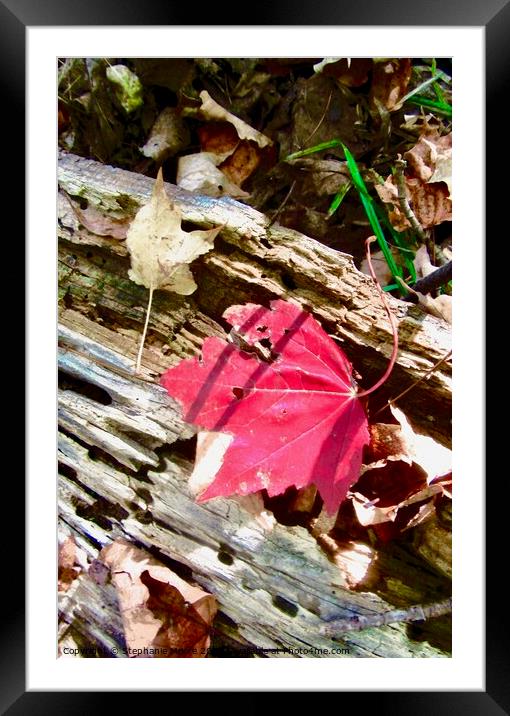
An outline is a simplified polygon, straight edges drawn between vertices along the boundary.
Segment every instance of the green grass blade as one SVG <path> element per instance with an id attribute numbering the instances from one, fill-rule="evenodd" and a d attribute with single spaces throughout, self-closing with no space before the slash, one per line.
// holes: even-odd
<path id="1" fill-rule="evenodd" d="M 407 283 L 412 285 L 416 280 L 416 270 L 412 259 L 409 255 L 411 253 L 414 259 L 414 251 L 410 249 L 407 242 L 400 232 L 396 231 L 389 220 L 387 214 L 378 204 L 374 203 L 375 209 L 378 215 L 379 220 L 382 221 L 385 227 L 391 235 L 393 243 L 397 246 L 403 257 L 407 269 L 409 273 L 410 279 Z"/>
<path id="2" fill-rule="evenodd" d="M 371 226 L 373 232 L 377 239 L 380 248 L 391 272 L 394 277 L 402 276 L 402 271 L 396 264 L 390 249 L 385 238 L 384 233 L 380 224 L 370 195 L 360 172 L 356 161 L 347 147 L 342 143 L 343 149 L 353 182 L 358 192 Z"/>
<path id="3" fill-rule="evenodd" d="M 330 218 L 337 210 L 341 204 L 343 200 L 352 186 L 352 182 L 348 182 L 343 185 L 338 193 L 334 197 L 331 203 L 327 213 L 327 217 Z"/>
<path id="4" fill-rule="evenodd" d="M 342 142 L 336 139 L 326 142 L 322 143 L 306 149 L 295 152 L 285 157 L 284 161 L 288 161 L 310 155 L 318 152 L 327 149 L 337 148 L 342 146 Z"/>
<path id="5" fill-rule="evenodd" d="M 443 102 L 437 102 L 426 97 L 418 95 L 415 95 L 408 103 L 424 107 L 428 109 L 431 109 L 450 118 L 452 117 L 452 107 L 450 104 Z"/>

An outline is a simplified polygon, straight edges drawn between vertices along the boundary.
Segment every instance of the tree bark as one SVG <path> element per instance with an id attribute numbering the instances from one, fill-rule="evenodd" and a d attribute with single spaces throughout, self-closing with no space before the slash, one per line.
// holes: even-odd
<path id="1" fill-rule="evenodd" d="M 83 215 L 95 211 L 110 220 L 129 219 L 151 195 L 152 179 L 61 152 L 59 156 L 59 409 L 60 521 L 92 559 L 116 536 L 128 538 L 181 571 L 217 597 L 221 613 L 215 624 L 221 642 L 232 650 L 274 648 L 339 648 L 345 652 L 334 656 L 448 656 L 448 618 L 435 619 L 424 627 L 429 642 L 417 640 L 408 626 L 394 625 L 343 634 L 340 642 L 319 634 L 323 621 L 335 617 L 371 614 L 411 604 L 426 604 L 448 596 L 449 582 L 443 569 L 431 572 L 410 547 L 395 545 L 377 551 L 365 544 L 347 544 L 333 564 L 306 528 L 279 525 L 267 533 L 239 499 L 217 499 L 198 506 L 186 487 L 191 468 L 193 428 L 182 421 L 178 407 L 159 385 L 159 375 L 171 365 L 198 352 L 206 335 L 224 335 L 223 311 L 230 305 L 245 302 L 266 303 L 277 297 L 297 301 L 319 319 L 327 331 L 338 338 L 366 387 L 383 372 L 392 348 L 391 328 L 373 281 L 356 270 L 350 256 L 336 252 L 295 231 L 270 223 L 266 216 L 229 198 L 213 199 L 165 186 L 189 222 L 201 228 L 224 225 L 214 250 L 191 265 L 199 290 L 187 298 L 163 291 L 155 292 L 140 376 L 133 372 L 149 292 L 128 279 L 129 260 L 124 240 L 91 232 L 69 202 L 79 201 Z M 411 304 L 388 297 L 399 324 L 400 351 L 395 369 L 381 396 L 391 398 L 429 370 L 450 348 L 450 327 Z M 121 626 L 111 585 L 100 585 L 85 574 L 61 601 L 61 632 L 71 639 L 92 642 L 107 650 L 124 648 Z M 400 404 L 415 424 L 446 445 L 450 442 L 451 370 L 444 363 L 432 376 L 413 389 Z M 352 573 L 362 565 L 366 571 L 352 591 Z M 432 541 L 427 542 L 427 560 L 434 562 Z"/>

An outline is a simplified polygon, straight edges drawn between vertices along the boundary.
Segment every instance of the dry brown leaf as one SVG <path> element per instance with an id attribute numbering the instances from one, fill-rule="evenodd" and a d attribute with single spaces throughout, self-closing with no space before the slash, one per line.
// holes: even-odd
<path id="1" fill-rule="evenodd" d="M 209 152 L 216 155 L 222 155 L 229 156 L 235 149 L 240 141 L 239 137 L 233 125 L 226 122 L 207 122 L 198 128 L 197 132 L 200 140 L 200 144 L 202 152 Z"/>
<path id="2" fill-rule="evenodd" d="M 362 467 L 362 475 L 351 495 L 353 506 L 360 524 L 366 526 L 398 521 L 400 530 L 408 529 L 429 518 L 434 512 L 433 498 L 437 495 L 450 495 L 451 475 L 451 451 L 427 436 L 415 432 L 402 411 L 394 406 L 389 407 L 400 425 L 386 424 L 374 424 L 370 426 L 371 440 L 368 455 L 370 462 Z"/>
<path id="3" fill-rule="evenodd" d="M 441 153 L 437 158 L 434 172 L 428 181 L 428 183 L 434 183 L 443 182 L 448 186 L 448 190 L 451 196 L 452 184 L 452 149 L 450 148 Z"/>
<path id="4" fill-rule="evenodd" d="M 58 567 L 58 592 L 66 592 L 74 581 L 88 565 L 84 551 L 78 548 L 72 536 L 68 535 L 59 534 Z"/>
<path id="5" fill-rule="evenodd" d="M 235 150 L 221 165 L 221 170 L 226 177 L 232 182 L 239 187 L 246 181 L 259 165 L 261 160 L 261 150 L 251 142 L 247 141 L 240 141 Z"/>
<path id="6" fill-rule="evenodd" d="M 373 102 L 378 101 L 387 109 L 391 111 L 399 109 L 401 99 L 405 96 L 412 73 L 412 67 L 410 58 L 390 59 L 385 59 L 374 62 L 374 66 L 372 76 L 372 82 L 370 92 L 370 97 Z"/>
<path id="7" fill-rule="evenodd" d="M 139 210 L 128 231 L 126 241 L 131 257 L 131 268 L 128 274 L 131 280 L 152 290 L 165 288 L 181 295 L 188 295 L 194 292 L 197 287 L 188 264 L 213 248 L 214 239 L 222 227 L 206 230 L 184 231 L 181 227 L 182 216 L 180 211 L 170 200 L 165 190 L 162 173 L 160 168 L 150 202 Z"/>
<path id="8" fill-rule="evenodd" d="M 413 262 L 416 272 L 416 276 L 418 280 L 425 277 L 432 273 L 436 270 L 436 267 L 432 265 L 428 252 L 427 245 L 422 245 L 416 252 Z"/>
<path id="9" fill-rule="evenodd" d="M 140 150 L 145 156 L 150 158 L 159 163 L 172 156 L 186 147 L 190 140 L 190 134 L 187 126 L 176 108 L 165 108 L 159 115 L 154 123 L 147 142 Z"/>
<path id="10" fill-rule="evenodd" d="M 368 79 L 369 73 L 372 68 L 373 60 L 366 58 L 325 58 L 323 61 L 313 66 L 315 73 L 321 73 L 325 76 L 334 77 L 342 84 L 348 87 L 358 87 L 364 84 Z"/>
<path id="11" fill-rule="evenodd" d="M 442 294 L 436 297 L 432 297 L 418 292 L 415 292 L 418 298 L 420 305 L 433 315 L 446 321 L 447 323 L 452 324 L 452 296 L 446 294 Z"/>
<path id="12" fill-rule="evenodd" d="M 425 473 L 427 482 L 429 484 L 436 479 L 446 475 L 451 472 L 452 456 L 450 450 L 439 443 L 429 436 L 415 432 L 403 412 L 398 408 L 390 406 L 391 412 L 400 425 L 401 429 L 402 435 L 408 447 L 408 453 L 414 462 L 418 464 Z"/>
<path id="13" fill-rule="evenodd" d="M 235 128 L 240 139 L 244 139 L 254 141 L 261 148 L 272 145 L 272 140 L 268 137 L 249 126 L 244 121 L 227 111 L 211 98 L 208 92 L 204 90 L 199 94 L 203 104 L 200 109 L 200 113 L 205 119 L 217 121 L 226 121 L 232 124 Z"/>
<path id="14" fill-rule="evenodd" d="M 210 643 L 209 631 L 217 609 L 214 597 L 196 587 L 190 585 L 145 552 L 124 541 L 119 540 L 102 549 L 98 559 L 110 568 L 113 583 L 117 590 L 129 657 L 170 658 L 198 658 L 206 656 Z"/>
<path id="15" fill-rule="evenodd" d="M 121 240 L 125 239 L 130 224 L 132 220 L 132 216 L 123 218 L 116 218 L 104 215 L 90 203 L 85 209 L 81 209 L 78 204 L 74 201 L 64 192 L 59 193 L 66 198 L 72 210 L 79 222 L 90 232 L 98 236 L 106 236 Z"/>
<path id="16" fill-rule="evenodd" d="M 446 184 L 442 182 L 434 183 L 428 183 L 414 177 L 406 177 L 406 195 L 410 205 L 418 221 L 423 228 L 430 228 L 444 222 L 452 219 L 452 204 Z M 393 209 L 388 212 L 389 219 L 397 231 L 403 231 L 410 227 L 410 223 L 401 210 L 399 204 L 398 191 L 393 176 L 389 176 L 383 185 L 377 184 L 375 186 L 377 192 L 382 201 L 393 205 Z"/>
<path id="17" fill-rule="evenodd" d="M 408 132 L 417 133 L 421 136 L 427 136 L 437 134 L 442 125 L 441 120 L 434 115 L 430 114 L 425 115 L 421 114 L 404 114 L 404 122 L 399 126 L 404 130 Z"/>
<path id="18" fill-rule="evenodd" d="M 419 224 L 426 229 L 452 219 L 451 180 L 452 133 L 442 136 L 435 132 L 426 136 L 422 136 L 413 148 L 403 155 L 409 166 L 405 177 L 406 197 Z M 410 227 L 410 223 L 400 208 L 396 180 L 391 174 L 382 185 L 376 184 L 376 189 L 383 202 L 393 204 L 393 209 L 388 213 L 392 225 L 400 232 Z"/>
<path id="19" fill-rule="evenodd" d="M 437 165 L 449 159 L 451 163 L 452 137 L 452 132 L 442 136 L 436 133 L 419 139 L 415 146 L 404 154 L 404 158 L 407 162 L 414 176 L 424 182 L 429 182 L 434 174 Z"/>

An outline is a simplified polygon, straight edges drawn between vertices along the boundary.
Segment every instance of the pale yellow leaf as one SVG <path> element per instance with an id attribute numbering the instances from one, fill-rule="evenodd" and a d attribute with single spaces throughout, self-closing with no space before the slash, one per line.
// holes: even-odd
<path id="1" fill-rule="evenodd" d="M 139 210 L 127 233 L 126 242 L 131 258 L 131 268 L 128 274 L 131 280 L 150 289 L 164 288 L 182 295 L 188 295 L 194 292 L 197 287 L 189 267 L 190 263 L 213 248 L 214 239 L 222 227 L 206 230 L 184 231 L 181 227 L 182 214 L 169 198 L 165 190 L 161 169 L 160 168 L 150 202 Z"/>

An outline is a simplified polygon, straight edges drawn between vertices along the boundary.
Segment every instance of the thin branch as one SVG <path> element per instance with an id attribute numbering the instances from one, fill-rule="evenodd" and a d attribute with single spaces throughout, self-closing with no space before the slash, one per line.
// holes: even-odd
<path id="1" fill-rule="evenodd" d="M 349 617 L 343 617 L 331 620 L 329 624 L 319 629 L 324 636 L 335 637 L 345 633 L 402 622 L 406 623 L 434 618 L 451 613 L 452 609 L 452 600 L 450 598 L 443 601 L 424 606 L 418 605 L 403 609 L 391 610 L 378 614 Z"/>
<path id="2" fill-rule="evenodd" d="M 412 287 L 414 291 L 424 294 L 430 293 L 446 283 L 452 279 L 452 262 L 451 260 L 439 267 L 435 270 L 415 283 Z M 409 294 L 403 299 L 412 302 L 417 302 L 416 298 L 413 294 Z"/>
<path id="3" fill-rule="evenodd" d="M 385 405 L 378 410 L 372 415 L 372 419 L 383 410 L 390 405 L 394 403 L 406 394 L 420 383 L 428 378 L 439 366 L 450 358 L 452 354 L 452 350 L 451 350 L 445 355 L 430 368 L 421 378 L 414 382 L 403 391 L 396 396 L 396 397 L 389 400 L 386 405 Z"/>
<path id="4" fill-rule="evenodd" d="M 289 190 L 287 194 L 272 218 L 266 229 L 269 229 L 275 222 L 281 213 L 292 193 L 296 184 L 296 180 L 294 180 L 291 185 Z"/>
<path id="5" fill-rule="evenodd" d="M 318 123 L 307 139 L 304 144 L 308 145 L 311 139 L 318 130 L 323 122 L 325 118 L 331 102 L 332 96 L 332 91 L 331 91 L 328 98 L 325 109 Z"/>
<path id="6" fill-rule="evenodd" d="M 400 157 L 395 161 L 395 173 L 397 185 L 399 202 L 401 210 L 410 223 L 415 232 L 423 243 L 427 243 L 427 237 L 422 227 L 411 208 L 407 198 L 404 171 L 407 166 L 407 162 Z"/>

